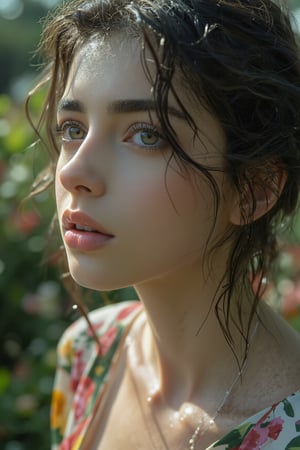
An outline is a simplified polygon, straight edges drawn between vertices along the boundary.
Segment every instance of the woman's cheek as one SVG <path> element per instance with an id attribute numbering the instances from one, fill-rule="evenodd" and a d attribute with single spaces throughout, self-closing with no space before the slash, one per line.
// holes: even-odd
<path id="1" fill-rule="evenodd" d="M 133 216 L 138 215 L 140 223 L 147 222 L 149 226 L 151 222 L 154 228 L 165 225 L 167 229 L 173 225 L 194 219 L 196 219 L 199 208 L 199 195 L 195 190 L 196 188 L 190 180 L 176 172 L 172 168 L 168 168 L 167 171 L 161 171 L 160 176 L 149 176 L 141 177 L 136 183 L 131 185 L 128 190 L 128 197 Z M 201 201 L 202 205 L 201 209 L 204 210 L 203 198 Z M 200 196 L 203 197 L 202 192 Z"/>

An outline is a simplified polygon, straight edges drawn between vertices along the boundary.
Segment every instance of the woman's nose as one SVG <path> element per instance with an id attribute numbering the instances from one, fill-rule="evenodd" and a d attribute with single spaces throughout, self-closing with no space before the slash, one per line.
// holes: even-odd
<path id="1" fill-rule="evenodd" d="M 60 162 L 58 163 L 57 174 L 61 183 L 65 189 L 74 194 L 83 194 L 93 196 L 102 196 L 105 191 L 105 184 L 103 172 L 99 166 L 99 152 L 96 153 L 91 147 L 86 137 L 86 141 L 84 141 L 71 158 L 64 164 L 60 165 Z M 65 155 L 61 155 L 60 158 L 63 159 Z"/>

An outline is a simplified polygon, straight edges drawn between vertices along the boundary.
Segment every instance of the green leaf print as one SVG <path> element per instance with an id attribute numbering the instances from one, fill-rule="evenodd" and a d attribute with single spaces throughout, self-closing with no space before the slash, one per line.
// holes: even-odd
<path id="1" fill-rule="evenodd" d="M 300 436 L 297 436 L 297 437 L 291 440 L 289 444 L 285 447 L 285 450 L 300 450 Z"/>
<path id="2" fill-rule="evenodd" d="M 284 409 L 285 413 L 290 417 L 294 417 L 295 413 L 294 414 L 294 410 L 290 402 L 286 399 L 284 401 L 283 399 Z"/>
<path id="3" fill-rule="evenodd" d="M 59 365 L 59 368 L 65 371 L 66 373 L 71 374 L 72 369 L 72 365 L 68 362 L 67 364 L 63 364 Z"/>
<path id="4" fill-rule="evenodd" d="M 216 443 L 215 443 L 213 447 L 217 447 L 221 445 L 227 445 L 226 450 L 228 450 L 239 447 L 243 441 L 244 437 L 253 426 L 252 424 L 247 423 L 237 429 L 235 429 L 230 432 Z"/>
<path id="5" fill-rule="evenodd" d="M 58 428 L 54 429 L 52 429 L 51 432 L 52 444 L 59 444 L 61 442 L 62 438 L 62 434 L 60 429 Z"/>

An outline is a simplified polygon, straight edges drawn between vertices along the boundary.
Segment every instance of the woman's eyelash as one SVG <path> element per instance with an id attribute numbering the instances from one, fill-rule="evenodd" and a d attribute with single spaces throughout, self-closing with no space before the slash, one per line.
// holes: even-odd
<path id="1" fill-rule="evenodd" d="M 149 123 L 139 122 L 140 123 L 135 123 L 131 125 L 128 129 L 124 138 L 124 142 L 131 142 L 136 145 L 142 147 L 150 149 L 161 149 L 167 146 L 167 142 L 163 135 L 158 128 L 154 125 Z M 144 133 L 144 136 L 141 134 Z"/>
<path id="2" fill-rule="evenodd" d="M 72 126 L 76 126 L 82 128 L 83 128 L 81 123 L 77 121 L 73 120 L 66 120 L 61 123 L 62 124 L 57 124 L 55 128 L 55 132 L 58 134 L 61 134 L 67 127 Z"/>
<path id="3" fill-rule="evenodd" d="M 144 122 L 138 122 L 133 124 L 128 128 L 128 132 L 133 131 L 131 132 L 140 131 L 149 131 L 154 133 L 161 137 L 162 137 L 162 134 L 158 127 L 152 124 Z"/>
<path id="4" fill-rule="evenodd" d="M 75 120 L 66 120 L 56 126 L 56 133 L 59 138 L 64 142 L 68 142 L 77 141 L 83 140 L 86 134 L 86 131 L 84 126 L 79 122 Z M 73 137 L 72 132 L 75 133 Z"/>
<path id="5" fill-rule="evenodd" d="M 165 149 L 168 144 L 166 139 L 156 125 L 146 122 L 136 122 L 129 126 L 122 139 L 122 141 L 137 147 L 147 150 Z M 84 140 L 87 132 L 85 127 L 78 121 L 70 119 L 71 120 L 65 120 L 61 123 L 57 124 L 55 131 L 59 139 L 65 144 L 78 142 Z"/>

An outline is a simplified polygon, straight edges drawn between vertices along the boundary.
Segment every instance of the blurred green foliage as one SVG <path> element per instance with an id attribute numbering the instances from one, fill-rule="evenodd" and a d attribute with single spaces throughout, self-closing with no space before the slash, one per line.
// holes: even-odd
<path id="1" fill-rule="evenodd" d="M 30 67 L 33 61 L 31 52 L 36 46 L 41 28 L 38 19 L 47 12 L 47 8 L 54 0 L 0 0 L 0 52 L 2 65 L 0 75 L 0 273 L 0 450 L 49 450 L 49 406 L 56 360 L 56 344 L 64 329 L 77 313 L 73 311 L 71 303 L 59 280 L 58 260 L 52 255 L 47 264 L 43 264 L 49 243 L 48 229 L 54 210 L 53 194 L 49 192 L 41 194 L 33 200 L 21 203 L 28 194 L 33 181 L 46 161 L 43 151 L 39 145 L 32 145 L 35 137 L 25 117 L 23 99 L 27 86 L 32 85 L 36 69 Z M 295 235 L 289 235 L 289 243 L 284 245 L 279 263 L 278 280 L 278 292 L 270 294 L 271 301 L 278 307 L 289 321 L 300 331 L 300 249 L 296 244 L 300 239 L 300 215 L 295 224 Z M 21 12 L 13 21 L 1 16 L 5 1 L 10 5 L 24 6 Z M 108 300 L 112 301 L 125 299 L 132 295 L 131 289 L 111 294 Z M 42 99 L 38 94 L 32 102 L 32 114 L 38 114 Z M 96 295 L 88 302 L 91 308 L 108 299 Z M 300 7 L 300 0 L 290 0 L 293 7 Z"/>
<path id="2" fill-rule="evenodd" d="M 56 344 L 68 324 L 78 316 L 60 281 L 60 266 L 56 251 L 59 244 L 49 239 L 48 231 L 55 209 L 52 190 L 42 193 L 32 199 L 22 202 L 29 194 L 31 185 L 37 175 L 47 162 L 46 153 L 39 142 L 34 144 L 36 138 L 27 121 L 24 111 L 24 103 L 16 104 L 6 93 L 0 96 L 0 249 L 0 349 L 0 450 L 30 450 L 35 447 L 40 450 L 49 449 L 49 415 L 50 399 L 56 362 Z M 87 307 L 91 309 L 106 302 L 126 300 L 133 295 L 129 289 L 107 295 L 85 292 Z M 36 94 L 31 103 L 31 114 L 37 117 L 43 99 L 42 94 Z"/>
<path id="3" fill-rule="evenodd" d="M 49 441 L 47 437 L 50 395 L 51 393 L 55 363 L 55 347 L 58 339 L 66 325 L 66 320 L 62 319 L 64 294 L 58 281 L 56 265 L 46 267 L 41 264 L 47 241 L 47 230 L 53 205 L 50 194 L 40 195 L 35 202 L 22 205 L 21 202 L 29 192 L 29 187 L 43 160 L 37 149 L 29 147 L 33 140 L 33 134 L 25 119 L 22 105 L 15 105 L 7 95 L 1 95 L 0 100 L 0 151 L 1 155 L 0 168 L 0 299 L 0 342 L 0 448 L 6 450 L 49 449 Z"/>

